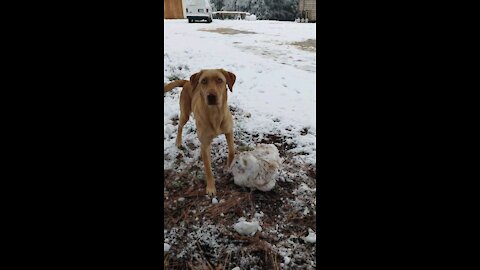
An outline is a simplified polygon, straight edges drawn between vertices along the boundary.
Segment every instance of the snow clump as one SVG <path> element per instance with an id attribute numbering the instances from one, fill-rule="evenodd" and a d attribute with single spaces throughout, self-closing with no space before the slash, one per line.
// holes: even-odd
<path id="1" fill-rule="evenodd" d="M 231 170 L 234 177 L 234 183 L 239 186 L 248 187 L 254 190 L 257 189 L 261 191 L 270 191 L 274 187 L 281 168 L 282 160 L 280 157 L 278 150 L 274 144 L 260 144 L 252 151 L 244 152 L 237 154 L 231 165 Z"/>
<path id="2" fill-rule="evenodd" d="M 246 236 L 254 236 L 257 231 L 261 231 L 262 230 L 259 224 L 259 221 L 255 220 L 251 222 L 247 222 L 245 218 L 241 217 L 243 218 L 240 218 L 238 223 L 234 224 L 234 229 L 240 234 Z"/>
<path id="3" fill-rule="evenodd" d="M 309 230 L 309 235 L 305 237 L 303 237 L 303 239 L 305 242 L 312 243 L 316 243 L 316 235 L 314 231 L 310 229 Z"/>

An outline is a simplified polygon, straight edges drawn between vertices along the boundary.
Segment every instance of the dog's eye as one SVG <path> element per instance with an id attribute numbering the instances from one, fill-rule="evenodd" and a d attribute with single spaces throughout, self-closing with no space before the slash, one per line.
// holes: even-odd
<path id="1" fill-rule="evenodd" d="M 223 80 L 220 78 L 219 77 L 216 81 L 218 84 L 223 83 Z"/>
<path id="2" fill-rule="evenodd" d="M 201 82 L 203 84 L 207 84 L 207 79 L 202 79 Z"/>

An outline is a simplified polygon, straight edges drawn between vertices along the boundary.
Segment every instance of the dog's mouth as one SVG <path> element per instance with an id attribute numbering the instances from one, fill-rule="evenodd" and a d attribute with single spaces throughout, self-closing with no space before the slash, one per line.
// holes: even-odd
<path id="1" fill-rule="evenodd" d="M 207 97 L 207 101 L 208 105 L 216 105 L 217 103 L 217 97 L 214 95 L 208 95 Z"/>

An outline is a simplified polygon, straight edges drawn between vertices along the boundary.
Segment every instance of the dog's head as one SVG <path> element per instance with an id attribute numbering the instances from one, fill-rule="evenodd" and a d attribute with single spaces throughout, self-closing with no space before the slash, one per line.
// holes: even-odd
<path id="1" fill-rule="evenodd" d="M 236 80 L 236 75 L 230 72 L 226 71 L 222 69 L 210 69 L 208 70 L 203 70 L 199 72 L 194 74 L 190 77 L 190 81 L 192 85 L 194 91 L 200 91 L 200 94 L 205 103 L 210 106 L 220 106 L 225 105 L 222 103 L 227 101 L 227 84 L 230 91 L 233 91 L 233 86 Z"/>

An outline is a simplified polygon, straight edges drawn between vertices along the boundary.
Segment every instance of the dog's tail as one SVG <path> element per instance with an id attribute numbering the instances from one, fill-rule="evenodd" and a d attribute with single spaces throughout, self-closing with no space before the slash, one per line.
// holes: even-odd
<path id="1" fill-rule="evenodd" d="M 176 80 L 164 86 L 164 93 L 166 93 L 177 87 L 183 87 L 185 83 L 190 82 L 186 80 Z"/>

